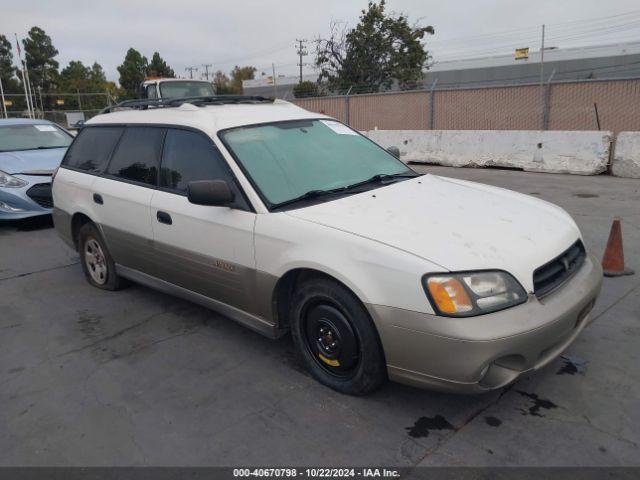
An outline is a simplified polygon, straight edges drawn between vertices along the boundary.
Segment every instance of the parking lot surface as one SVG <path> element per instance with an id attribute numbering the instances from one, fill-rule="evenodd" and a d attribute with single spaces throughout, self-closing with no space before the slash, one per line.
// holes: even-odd
<path id="1" fill-rule="evenodd" d="M 640 465 L 640 275 L 605 279 L 602 293 L 594 311 L 595 321 L 562 356 L 547 368 L 506 389 L 479 396 L 454 396 L 390 384 L 371 396 L 358 398 L 341 395 L 321 386 L 305 373 L 295 356 L 289 336 L 272 342 L 202 307 L 136 285 L 116 293 L 91 288 L 84 278 L 76 255 L 58 239 L 48 220 L 0 226 L 0 465 L 59 466 L 342 465 L 457 465 L 533 465 L 556 466 L 593 465 Z M 587 247 L 601 257 L 614 215 L 622 218 L 626 264 L 640 272 L 640 181 L 603 176 L 585 177 L 480 169 L 458 169 L 417 166 L 419 171 L 483 182 L 531 194 L 562 206 L 574 217 L 583 232 Z"/>

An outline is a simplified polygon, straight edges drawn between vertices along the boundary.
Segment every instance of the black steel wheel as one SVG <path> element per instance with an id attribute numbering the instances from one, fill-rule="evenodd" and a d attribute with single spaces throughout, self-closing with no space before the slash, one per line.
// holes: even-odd
<path id="1" fill-rule="evenodd" d="M 376 329 L 366 309 L 353 293 L 337 281 L 324 277 L 310 278 L 299 285 L 293 299 L 291 314 L 291 330 L 298 352 L 310 373 L 320 382 L 342 393 L 360 395 L 372 392 L 387 379 L 384 355 Z"/>
<path id="2" fill-rule="evenodd" d="M 348 320 L 341 310 L 333 305 L 325 303 L 318 303 L 305 309 L 302 320 L 304 324 L 305 338 L 305 346 L 318 365 L 329 373 L 342 378 L 348 378 L 357 368 L 360 359 L 359 350 L 359 343 L 355 333 Z"/>

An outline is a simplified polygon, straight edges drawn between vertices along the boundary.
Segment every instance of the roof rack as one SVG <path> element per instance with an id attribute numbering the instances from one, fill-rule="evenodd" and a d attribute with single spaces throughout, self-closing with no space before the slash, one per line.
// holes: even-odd
<path id="1" fill-rule="evenodd" d="M 104 108 L 100 113 L 109 113 L 123 109 L 136 109 L 145 110 L 151 108 L 166 108 L 177 107 L 183 104 L 188 103 L 196 106 L 200 106 L 222 104 L 244 104 L 273 103 L 274 99 L 269 97 L 257 96 L 227 95 L 216 95 L 212 96 L 206 96 L 184 97 L 165 99 L 141 99 L 127 100 Z"/>

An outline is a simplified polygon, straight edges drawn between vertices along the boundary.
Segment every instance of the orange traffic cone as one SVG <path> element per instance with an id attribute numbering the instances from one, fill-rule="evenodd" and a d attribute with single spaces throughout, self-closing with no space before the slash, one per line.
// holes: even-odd
<path id="1" fill-rule="evenodd" d="M 622 235 L 620 219 L 619 217 L 614 217 L 610 233 L 602 262 L 603 271 L 605 276 L 612 277 L 617 276 L 630 275 L 634 274 L 634 271 L 625 267 L 624 263 L 624 259 Z"/>

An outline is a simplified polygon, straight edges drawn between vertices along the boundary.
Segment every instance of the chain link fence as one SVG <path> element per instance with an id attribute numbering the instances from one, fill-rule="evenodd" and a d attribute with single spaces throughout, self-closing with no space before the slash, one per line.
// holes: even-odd
<path id="1" fill-rule="evenodd" d="M 35 118 L 50 120 L 64 127 L 69 128 L 79 119 L 87 120 L 96 115 L 107 106 L 111 105 L 114 101 L 108 92 L 90 93 L 77 93 L 70 93 L 36 94 L 31 97 L 31 102 L 34 108 Z M 25 94 L 12 94 L 4 93 L 5 105 L 8 118 L 29 118 L 30 116 Z M 0 115 L 4 112 L 0 111 Z"/>
<path id="2" fill-rule="evenodd" d="M 429 88 L 420 90 L 307 98 L 294 99 L 294 103 L 306 109 L 335 117 L 358 130 L 388 129 L 393 130 L 419 130 L 423 129 L 460 130 L 607 130 L 615 132 L 640 130 L 640 78 L 564 81 L 553 82 L 548 79 L 543 85 L 537 84 L 455 88 Z"/>

